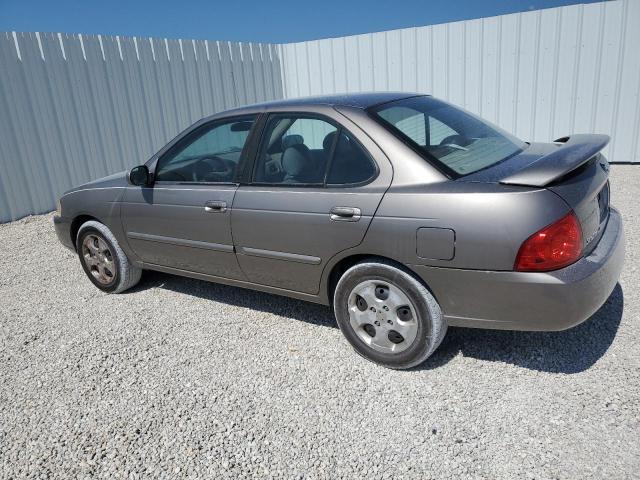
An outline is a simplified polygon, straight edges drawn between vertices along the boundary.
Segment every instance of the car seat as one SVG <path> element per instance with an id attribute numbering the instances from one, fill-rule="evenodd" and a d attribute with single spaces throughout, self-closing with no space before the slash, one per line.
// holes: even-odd
<path id="1" fill-rule="evenodd" d="M 283 183 L 315 183 L 319 180 L 314 178 L 313 171 L 314 163 L 308 147 L 303 144 L 295 144 L 286 148 L 282 155 L 281 162 L 282 168 L 285 174 L 283 179 Z"/>

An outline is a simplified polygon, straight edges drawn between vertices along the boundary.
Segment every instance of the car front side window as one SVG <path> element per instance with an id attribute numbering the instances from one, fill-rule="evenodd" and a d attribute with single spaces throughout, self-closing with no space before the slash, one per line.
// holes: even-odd
<path id="1" fill-rule="evenodd" d="M 167 182 L 226 183 L 233 182 L 241 157 L 244 146 L 254 123 L 255 117 L 244 117 L 231 120 L 217 121 L 201 126 L 181 139 L 166 153 L 159 160 L 156 168 L 155 181 Z"/>

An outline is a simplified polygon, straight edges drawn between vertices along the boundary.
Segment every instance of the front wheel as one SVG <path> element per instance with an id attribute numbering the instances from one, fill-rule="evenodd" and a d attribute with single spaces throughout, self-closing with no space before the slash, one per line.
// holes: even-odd
<path id="1" fill-rule="evenodd" d="M 85 272 L 88 277 L 95 286 L 106 293 L 120 293 L 132 287 L 139 282 L 141 275 L 141 269 L 130 262 L 121 248 L 112 232 L 103 224 L 96 221 L 87 221 L 79 228 L 76 245 L 79 258 Z"/>
<path id="2" fill-rule="evenodd" d="M 344 335 L 358 353 L 369 360 L 387 367 L 397 369 L 407 369 L 422 363 L 434 352 L 444 337 L 447 328 L 439 305 L 433 296 L 421 282 L 410 273 L 390 262 L 378 259 L 359 263 L 348 269 L 339 280 L 334 293 L 334 311 L 339 326 Z"/>

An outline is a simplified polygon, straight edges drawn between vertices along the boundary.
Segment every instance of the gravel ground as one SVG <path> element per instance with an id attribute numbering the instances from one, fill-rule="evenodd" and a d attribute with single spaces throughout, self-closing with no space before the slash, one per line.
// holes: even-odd
<path id="1" fill-rule="evenodd" d="M 637 478 L 640 471 L 640 299 L 634 289 L 640 282 L 640 219 L 636 205 L 640 194 L 640 166 L 612 167 L 613 203 L 623 212 L 628 250 L 625 269 L 612 297 L 592 319 L 570 331 L 555 333 L 497 332 L 452 328 L 438 352 L 420 368 L 409 372 L 390 371 L 367 362 L 352 352 L 337 328 L 329 308 L 260 293 L 148 272 L 135 290 L 115 297 L 101 293 L 86 279 L 75 256 L 57 243 L 49 214 L 0 225 L 0 477 L 82 477 L 119 478 L 162 477 L 411 478 Z"/>

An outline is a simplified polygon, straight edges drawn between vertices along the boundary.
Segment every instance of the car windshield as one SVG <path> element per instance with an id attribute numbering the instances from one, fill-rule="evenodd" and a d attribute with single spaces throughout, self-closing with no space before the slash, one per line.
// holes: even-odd
<path id="1" fill-rule="evenodd" d="M 509 158 L 522 151 L 528 145 L 524 142 L 479 118 L 447 103 L 427 96 L 418 96 L 384 104 L 373 109 L 372 113 L 394 134 L 406 142 L 425 157 L 454 177 L 467 175 L 496 164 Z"/>

